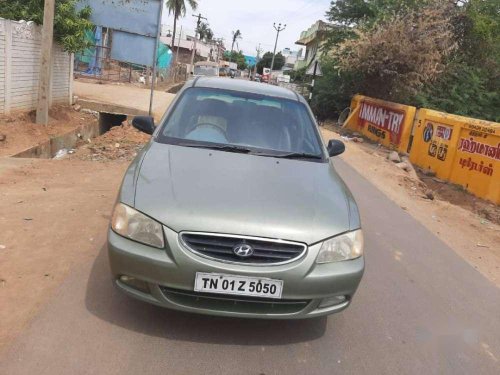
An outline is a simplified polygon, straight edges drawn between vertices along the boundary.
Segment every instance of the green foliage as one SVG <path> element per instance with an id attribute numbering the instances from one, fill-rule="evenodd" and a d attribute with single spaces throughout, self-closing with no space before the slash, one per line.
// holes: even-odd
<path id="1" fill-rule="evenodd" d="M 91 9 L 87 7 L 77 12 L 75 6 L 78 0 L 56 0 L 54 24 L 54 34 L 55 40 L 61 44 L 66 51 L 71 52 L 76 52 L 81 51 L 88 47 L 88 43 L 85 38 L 86 31 L 91 30 L 93 26 L 90 21 Z M 0 0 L 0 17 L 7 19 L 32 21 L 40 25 L 43 23 L 43 18 L 44 0 Z"/>
<path id="2" fill-rule="evenodd" d="M 233 46 L 234 44 L 237 40 L 242 38 L 242 34 L 240 30 L 238 28 L 237 30 L 232 32 L 232 40 Z"/>
<path id="3" fill-rule="evenodd" d="M 232 31 L 232 36 L 231 53 L 233 53 L 234 49 L 234 45 L 238 39 L 242 39 L 242 35 L 240 30 L 238 28 L 236 31 Z M 232 61 L 232 57 L 231 56 L 230 61 Z"/>
<path id="4" fill-rule="evenodd" d="M 306 75 L 307 67 L 305 66 L 297 70 L 293 70 L 289 72 L 290 77 L 293 82 L 304 82 L 306 78 Z"/>
<path id="5" fill-rule="evenodd" d="M 433 0 L 338 0 L 331 1 L 330 8 L 326 13 L 326 18 L 335 26 L 327 34 L 327 38 L 326 49 L 334 48 L 346 39 L 355 38 L 356 35 L 354 31 L 357 28 L 368 29 L 374 26 L 378 22 L 385 20 L 387 18 L 399 13 L 425 6 Z"/>
<path id="6" fill-rule="evenodd" d="M 500 116 L 500 2 L 496 0 L 470 0 L 461 7 L 455 18 L 455 34 L 459 47 L 447 62 L 446 68 L 443 73 L 436 81 L 428 85 L 413 99 L 417 105 L 423 105 L 453 113 L 476 117 L 499 122 Z"/>
<path id="7" fill-rule="evenodd" d="M 372 25 L 377 21 L 401 12 L 419 8 L 429 4 L 432 0 L 339 0 L 335 1 L 331 1 L 330 9 L 326 13 L 328 20 L 336 25 L 341 25 L 351 27 L 356 27 L 363 24 Z"/>
<path id="8" fill-rule="evenodd" d="M 362 22 L 368 19 L 375 18 L 377 10 L 373 5 L 374 1 L 356 0 L 338 0 L 336 1 L 331 1 L 330 9 L 326 13 L 327 19 L 334 24 L 343 26 L 352 27 L 359 25 Z"/>
<path id="9" fill-rule="evenodd" d="M 468 65 L 463 62 L 454 62 L 449 64 L 445 73 L 434 83 L 424 88 L 414 99 L 412 104 L 420 107 L 424 107 L 444 111 L 450 113 L 500 122 L 500 91 L 497 86 L 491 84 L 491 74 L 486 70 L 473 66 Z"/>
<path id="10" fill-rule="evenodd" d="M 316 79 L 313 96 L 311 104 L 313 111 L 320 120 L 328 118 L 334 118 L 338 116 L 340 112 L 350 105 L 350 101 L 353 95 L 360 92 L 362 87 L 363 77 L 355 72 L 347 72 L 339 71 L 337 65 L 337 60 L 327 57 L 321 60 L 321 67 L 323 76 Z"/>
<path id="11" fill-rule="evenodd" d="M 262 75 L 263 69 L 264 67 L 269 68 L 271 67 L 272 60 L 273 54 L 272 52 L 266 52 L 262 57 L 257 64 L 257 72 Z M 285 62 L 286 61 L 284 56 L 283 56 L 281 52 L 277 53 L 275 57 L 273 70 L 279 70 L 284 66 Z"/>
<path id="12" fill-rule="evenodd" d="M 166 0 L 165 5 L 168 11 L 168 15 L 173 14 L 174 18 L 171 46 L 172 48 L 175 44 L 175 40 L 177 24 L 178 17 L 184 17 L 187 9 L 185 0 Z M 196 0 L 188 0 L 188 3 L 194 12 L 197 8 L 198 4 Z"/>
<path id="13" fill-rule="evenodd" d="M 169 12 L 169 14 L 173 14 L 176 19 L 180 17 L 184 17 L 186 14 L 187 7 L 186 6 L 186 1 L 184 0 L 167 0 L 165 4 Z M 198 3 L 196 0 L 188 0 L 187 2 L 192 9 L 195 10 L 197 9 Z"/>
<path id="14" fill-rule="evenodd" d="M 436 8 L 444 3 L 451 4 L 450 12 L 453 40 L 458 46 L 452 53 L 443 55 L 442 61 L 437 66 L 438 73 L 423 82 L 413 94 L 405 99 L 409 104 L 428 107 L 443 111 L 496 121 L 500 120 L 500 0 L 337 0 L 331 2 L 327 15 L 328 20 L 335 26 L 328 33 L 324 49 L 328 56 L 322 63 L 323 77 L 317 79 L 312 105 L 315 112 L 321 117 L 329 116 L 333 117 L 349 104 L 350 99 L 354 93 L 373 93 L 372 77 L 357 65 L 351 66 L 349 71 L 340 68 L 342 62 L 335 57 L 342 50 L 351 55 L 353 50 L 344 47 L 360 45 L 352 42 L 364 34 L 365 39 L 371 41 L 370 35 L 381 31 L 389 20 L 408 14 L 413 10 L 419 12 L 425 8 Z M 390 72 L 399 75 L 421 77 L 420 70 L 415 64 L 393 65 Z M 378 85 L 378 96 L 392 100 L 398 100 L 397 93 L 391 85 Z M 387 62 L 394 62 L 398 59 L 389 58 L 385 63 L 382 58 L 378 69 L 375 62 L 369 70 L 377 76 L 386 71 Z M 422 56 L 420 64 L 427 64 L 430 60 Z M 421 47 L 423 43 L 416 41 L 415 48 Z M 380 42 L 380 49 L 386 48 L 386 44 Z"/>
<path id="15" fill-rule="evenodd" d="M 198 26 L 198 31 L 200 40 L 208 41 L 213 39 L 214 34 L 210 27 L 209 28 L 209 24 L 205 22 L 201 22 L 199 28 Z"/>
<path id="16" fill-rule="evenodd" d="M 231 61 L 237 63 L 237 67 L 239 70 L 243 70 L 247 68 L 247 66 L 245 58 L 242 51 L 225 51 L 224 58 Z"/>

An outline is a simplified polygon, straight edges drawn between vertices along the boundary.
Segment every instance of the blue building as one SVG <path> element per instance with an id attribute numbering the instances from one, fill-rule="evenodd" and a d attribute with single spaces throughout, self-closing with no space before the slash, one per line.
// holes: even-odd
<path id="1" fill-rule="evenodd" d="M 244 55 L 245 61 L 248 67 L 249 66 L 253 66 L 255 65 L 257 61 L 256 62 L 256 57 L 252 56 Z"/>

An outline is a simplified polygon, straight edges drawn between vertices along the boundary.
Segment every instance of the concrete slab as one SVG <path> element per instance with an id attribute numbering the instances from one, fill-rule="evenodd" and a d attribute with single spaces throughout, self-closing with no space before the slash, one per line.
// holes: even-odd
<path id="1" fill-rule="evenodd" d="M 146 89 L 124 85 L 110 84 L 102 84 L 82 82 L 74 80 L 74 94 L 78 96 L 80 100 L 84 100 L 85 103 L 93 106 L 88 108 L 98 111 L 109 111 L 109 113 L 118 113 L 119 109 L 124 111 L 120 113 L 135 115 L 147 114 L 149 109 L 150 91 Z M 154 91 L 153 112 L 156 121 L 160 120 L 166 110 L 176 95 L 160 91 Z"/>

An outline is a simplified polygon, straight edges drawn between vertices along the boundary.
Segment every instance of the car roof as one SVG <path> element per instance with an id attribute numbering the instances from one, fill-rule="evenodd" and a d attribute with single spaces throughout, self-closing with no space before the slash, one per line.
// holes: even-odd
<path id="1" fill-rule="evenodd" d="M 293 100 L 298 101 L 302 101 L 297 93 L 282 87 L 246 80 L 217 77 L 200 77 L 190 82 L 190 87 L 201 87 L 221 89 L 245 92 Z"/>

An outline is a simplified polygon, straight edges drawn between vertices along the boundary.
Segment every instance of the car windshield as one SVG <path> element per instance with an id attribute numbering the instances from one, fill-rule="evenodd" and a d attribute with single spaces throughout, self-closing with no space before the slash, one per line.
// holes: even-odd
<path id="1" fill-rule="evenodd" d="M 242 92 L 207 88 L 190 88 L 185 91 L 173 110 L 166 119 L 160 132 L 158 142 L 171 143 L 193 147 L 212 147 L 227 151 L 236 152 L 238 149 L 256 154 L 287 157 L 300 156 L 322 159 L 323 155 L 317 132 L 305 105 L 297 101 Z"/>
<path id="2" fill-rule="evenodd" d="M 194 69 L 194 75 L 211 76 L 218 76 L 218 72 L 216 67 L 208 66 L 195 66 Z"/>

